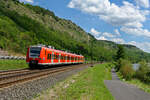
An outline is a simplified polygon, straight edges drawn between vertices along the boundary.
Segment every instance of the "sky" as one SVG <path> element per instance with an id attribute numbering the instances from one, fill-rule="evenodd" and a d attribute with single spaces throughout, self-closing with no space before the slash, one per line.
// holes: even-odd
<path id="1" fill-rule="evenodd" d="M 119 44 L 129 44 L 134 45 L 143 50 L 150 53 L 150 1 L 148 0 L 19 0 L 22 2 L 29 3 L 33 5 L 38 5 L 42 7 L 50 10 L 54 12 L 56 16 L 66 19 L 70 20 L 82 28 L 87 32 L 93 35 L 96 39 L 101 40 L 107 40 L 115 42 Z"/>

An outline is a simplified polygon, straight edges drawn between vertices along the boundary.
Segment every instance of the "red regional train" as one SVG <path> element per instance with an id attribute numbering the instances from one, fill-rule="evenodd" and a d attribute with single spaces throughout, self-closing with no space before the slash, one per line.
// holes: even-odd
<path id="1" fill-rule="evenodd" d="M 54 49 L 49 46 L 50 47 L 47 47 L 43 45 L 38 45 L 36 46 L 32 46 L 28 48 L 26 57 L 26 61 L 29 65 L 30 68 L 36 68 L 38 66 L 47 65 L 51 65 L 49 66 L 54 65 L 69 64 L 79 64 L 84 62 L 84 56 L 70 53 L 63 51 Z"/>

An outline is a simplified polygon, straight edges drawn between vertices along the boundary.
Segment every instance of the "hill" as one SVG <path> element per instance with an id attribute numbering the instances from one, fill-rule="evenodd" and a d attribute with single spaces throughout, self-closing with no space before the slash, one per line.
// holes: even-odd
<path id="1" fill-rule="evenodd" d="M 97 40 L 91 35 L 90 34 L 85 32 L 82 28 L 78 26 L 74 23 L 72 21 L 60 18 L 56 16 L 53 12 L 38 6 L 35 6 L 28 4 L 21 3 L 17 0 L 0 0 L 0 48 L 1 48 L 10 52 L 14 52 L 19 53 L 26 54 L 27 47 L 31 45 L 38 44 L 44 44 L 53 46 L 57 49 L 66 50 L 68 50 L 75 53 L 84 55 L 87 59 L 90 59 L 91 51 L 91 41 L 94 41 L 93 49 L 93 53 L 94 59 L 100 60 L 111 61 L 113 60 L 117 50 L 117 44 L 109 41 L 105 41 Z M 127 56 L 129 60 L 130 59 L 135 62 L 140 60 L 143 59 L 149 60 L 150 56 L 150 54 L 146 53 L 134 46 L 128 45 L 124 45 L 125 48 L 127 52 Z"/>

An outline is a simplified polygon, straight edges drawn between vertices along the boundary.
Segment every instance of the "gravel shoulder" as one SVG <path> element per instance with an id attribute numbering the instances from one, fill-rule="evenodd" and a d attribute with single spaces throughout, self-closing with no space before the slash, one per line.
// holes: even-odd
<path id="1" fill-rule="evenodd" d="M 150 100 L 150 94 L 149 94 L 138 88 L 133 85 L 128 84 L 124 82 L 120 81 L 116 74 L 114 70 L 112 70 L 112 80 L 105 80 L 104 82 L 106 86 L 115 98 L 117 100 Z"/>
<path id="2" fill-rule="evenodd" d="M 23 84 L 19 84 L 9 88 L 7 88 L 0 90 L 0 100 L 29 100 L 33 98 L 38 94 L 44 91 L 53 86 L 57 83 L 64 80 L 68 77 L 78 72 L 87 68 L 89 67 L 86 64 L 85 67 L 81 67 L 70 71 L 68 71 L 54 75 L 51 75 L 44 78 L 42 78 L 28 82 L 27 82 Z"/>

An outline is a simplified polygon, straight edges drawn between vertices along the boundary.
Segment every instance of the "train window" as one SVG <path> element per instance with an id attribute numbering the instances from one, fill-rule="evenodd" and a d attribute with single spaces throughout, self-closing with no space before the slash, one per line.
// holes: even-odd
<path id="1" fill-rule="evenodd" d="M 55 59 L 55 54 L 53 54 L 53 59 Z"/>
<path id="2" fill-rule="evenodd" d="M 57 55 L 55 55 L 55 59 L 57 59 Z"/>
<path id="3" fill-rule="evenodd" d="M 51 54 L 48 54 L 48 59 L 51 59 Z"/>
<path id="4" fill-rule="evenodd" d="M 61 57 L 61 60 L 63 60 L 63 54 Z"/>
<path id="5" fill-rule="evenodd" d="M 67 59 L 68 57 L 68 61 L 70 57 L 68 55 Z"/>
<path id="6" fill-rule="evenodd" d="M 53 59 L 53 54 L 51 54 L 51 59 Z"/>
<path id="7" fill-rule="evenodd" d="M 55 60 L 57 56 L 55 53 Z"/>
<path id="8" fill-rule="evenodd" d="M 58 59 L 58 55 L 56 55 L 56 59 Z"/>
<path id="9" fill-rule="evenodd" d="M 55 59 L 57 59 L 57 55 L 55 55 Z"/>
<path id="10" fill-rule="evenodd" d="M 50 59 L 50 54 L 48 54 L 47 57 L 47 59 Z"/>
<path id="11" fill-rule="evenodd" d="M 49 54 L 49 59 L 51 59 L 51 54 Z"/>
<path id="12" fill-rule="evenodd" d="M 46 55 L 46 48 L 45 50 L 45 57 Z"/>
<path id="13" fill-rule="evenodd" d="M 49 59 L 49 53 L 47 56 L 47 59 Z"/>

